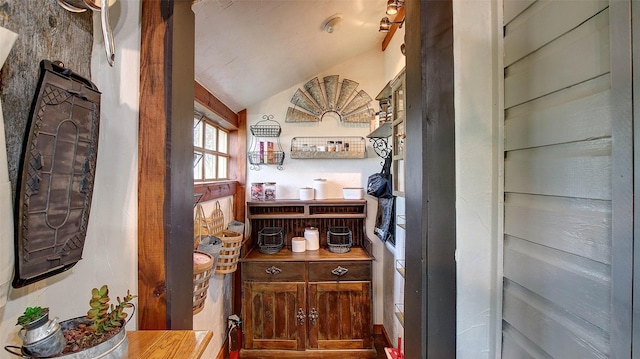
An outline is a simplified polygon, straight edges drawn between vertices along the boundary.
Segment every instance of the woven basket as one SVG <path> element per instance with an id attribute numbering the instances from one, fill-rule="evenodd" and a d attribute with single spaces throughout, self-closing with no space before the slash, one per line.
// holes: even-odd
<path id="1" fill-rule="evenodd" d="M 219 255 L 216 267 L 216 274 L 222 274 L 231 273 L 236 270 L 241 248 L 243 235 L 239 233 L 227 230 L 223 230 L 215 236 L 223 241 L 223 245 Z"/>
<path id="2" fill-rule="evenodd" d="M 210 254 L 199 251 L 194 251 L 193 260 L 194 264 L 193 277 L 193 314 L 199 313 L 204 307 L 207 295 L 209 284 L 214 262 L 213 258 Z"/>

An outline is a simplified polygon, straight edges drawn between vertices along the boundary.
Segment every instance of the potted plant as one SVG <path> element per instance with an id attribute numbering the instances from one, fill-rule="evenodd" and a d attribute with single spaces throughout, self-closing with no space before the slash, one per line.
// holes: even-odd
<path id="1" fill-rule="evenodd" d="M 128 315 L 124 310 L 132 307 L 135 312 L 135 306 L 131 302 L 136 296 L 127 291 L 127 295 L 123 298 L 117 297 L 117 304 L 110 304 L 108 285 L 104 285 L 99 289 L 94 287 L 91 292 L 90 307 L 86 316 L 75 318 L 57 323 L 57 318 L 51 321 L 48 320 L 49 309 L 39 307 L 27 308 L 23 314 L 18 319 L 17 325 L 22 325 L 19 335 L 23 340 L 23 347 L 5 346 L 5 350 L 19 357 L 38 358 L 56 356 L 69 359 L 92 358 L 96 357 L 107 358 L 120 356 L 118 350 L 126 340 L 126 333 L 124 329 Z M 17 348 L 20 352 L 12 350 Z"/>
<path id="2" fill-rule="evenodd" d="M 108 295 L 108 285 L 103 285 L 100 289 L 92 288 L 92 296 L 90 300 L 90 307 L 86 317 L 81 317 L 62 322 L 63 331 L 67 344 L 62 353 L 73 353 L 101 346 L 108 347 L 103 350 L 109 350 L 123 343 L 126 338 L 124 328 L 128 314 L 124 310 L 128 308 L 134 308 L 132 301 L 136 296 L 127 291 L 127 294 L 122 300 L 117 296 L 117 305 L 109 304 L 110 299 Z M 103 349 L 97 348 L 98 352 L 101 354 Z M 102 345 L 105 343 L 111 343 L 108 345 Z"/>
<path id="3" fill-rule="evenodd" d="M 45 322 L 48 321 L 49 308 L 47 307 L 43 308 L 38 306 L 36 307 L 27 307 L 22 315 L 18 319 L 16 325 L 20 325 L 28 329 L 30 329 L 39 326 L 41 322 Z"/>

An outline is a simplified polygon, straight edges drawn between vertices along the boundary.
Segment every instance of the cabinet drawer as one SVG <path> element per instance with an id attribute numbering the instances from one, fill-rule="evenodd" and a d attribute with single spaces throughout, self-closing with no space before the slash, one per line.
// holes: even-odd
<path id="1" fill-rule="evenodd" d="M 371 262 L 315 262 L 309 263 L 309 282 L 330 281 L 371 281 Z"/>
<path id="2" fill-rule="evenodd" d="M 289 281 L 305 281 L 305 262 L 244 262 L 242 265 L 242 281 L 272 281 L 276 282 Z"/>

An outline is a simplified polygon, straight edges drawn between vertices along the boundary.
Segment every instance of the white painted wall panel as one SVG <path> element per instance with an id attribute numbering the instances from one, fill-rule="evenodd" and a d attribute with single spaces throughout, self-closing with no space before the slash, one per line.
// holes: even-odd
<path id="1" fill-rule="evenodd" d="M 544 47 L 517 62 L 505 69 L 505 109 L 513 106 L 574 85 L 609 72 L 610 66 L 609 49 L 608 10 L 605 10 L 566 35 L 560 37 Z"/>
<path id="2" fill-rule="evenodd" d="M 550 357 L 554 358 L 573 359 L 608 358 L 608 342 L 605 338 L 606 334 L 596 327 L 588 325 L 559 308 L 552 303 L 541 298 L 514 283 L 506 282 L 504 289 L 504 305 L 503 312 L 504 317 L 511 325 L 515 329 L 537 345 Z M 505 359 L 512 359 L 504 356 Z"/>
<path id="3" fill-rule="evenodd" d="M 601 310 L 610 306 L 610 274 L 606 265 L 560 251 L 555 250 L 514 237 L 506 236 L 505 245 L 504 276 L 551 302 L 565 311 L 599 327 L 608 332 L 610 317 L 609 312 Z"/>
<path id="4" fill-rule="evenodd" d="M 610 76 L 607 74 L 577 85 L 525 103 L 505 111 L 505 150 L 511 150 L 594 139 L 611 136 L 611 95 L 609 91 L 610 85 Z"/>
<path id="5" fill-rule="evenodd" d="M 612 119 L 615 110 L 612 105 L 609 15 L 608 2 L 599 0 L 573 1 L 539 0 L 532 4 L 516 6 L 507 0 L 504 5 L 504 135 L 504 162 L 503 327 L 502 358 L 608 358 L 612 347 L 609 341 L 612 329 L 611 295 L 612 231 Z"/>
<path id="6" fill-rule="evenodd" d="M 502 354 L 502 358 L 534 359 L 550 359 L 553 358 L 538 347 L 526 337 L 520 333 L 515 329 L 505 322 L 503 327 L 504 345 Z"/>
<path id="7" fill-rule="evenodd" d="M 505 192 L 511 192 L 609 200 L 611 196 L 611 140 L 606 138 L 597 140 L 573 143 L 507 152 L 505 160 Z"/>
<path id="8" fill-rule="evenodd" d="M 563 197 L 543 196 L 509 193 L 505 195 L 505 209 L 504 234 L 524 239 L 537 244 L 590 259 L 605 264 L 610 264 L 611 248 L 611 201 L 592 200 Z"/>
<path id="9" fill-rule="evenodd" d="M 535 0 L 505 0 L 504 3 L 504 11 L 503 9 L 504 23 L 506 24 L 512 21 L 516 16 L 520 14 L 531 5 L 537 1 Z"/>
<path id="10" fill-rule="evenodd" d="M 564 0 L 541 0 L 536 2 L 524 14 L 505 26 L 505 42 L 504 65 L 508 66 L 557 38 L 559 34 L 563 34 L 573 29 L 608 6 L 608 1 L 599 0 L 568 1 Z M 533 27 L 537 31 L 530 31 Z"/>

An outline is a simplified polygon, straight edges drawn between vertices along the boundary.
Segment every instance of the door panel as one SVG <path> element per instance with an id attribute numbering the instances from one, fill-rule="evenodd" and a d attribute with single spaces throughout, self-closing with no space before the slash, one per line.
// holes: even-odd
<path id="1" fill-rule="evenodd" d="M 504 144 L 504 191 L 503 285 L 502 358 L 606 358 L 627 351 L 615 343 L 622 336 L 630 336 L 615 320 L 615 311 L 621 309 L 630 315 L 630 297 L 615 298 L 616 276 L 626 277 L 632 268 L 615 260 L 614 243 L 630 243 L 631 238 L 616 238 L 616 218 L 625 218 L 628 212 L 615 212 L 616 204 L 622 209 L 625 202 L 617 199 L 632 196 L 631 187 L 615 187 L 617 168 L 630 165 L 615 155 L 621 143 L 627 143 L 631 132 L 616 130 L 619 88 L 612 69 L 618 42 L 610 20 L 614 15 L 607 1 L 543 1 L 527 2 L 506 0 L 504 4 Z M 615 71 L 630 71 L 622 67 Z"/>
<path id="2" fill-rule="evenodd" d="M 360 349 L 371 348 L 371 309 L 370 305 L 371 287 L 371 282 L 322 282 L 322 283 L 309 283 L 309 312 L 315 311 L 318 319 L 309 322 L 309 349 Z"/>
<path id="3" fill-rule="evenodd" d="M 243 317 L 245 321 L 243 324 L 246 343 L 244 348 L 253 349 L 271 349 L 304 350 L 306 326 L 297 320 L 297 313 L 301 307 L 304 311 L 305 299 L 305 284 L 296 282 L 290 283 L 266 282 L 244 282 L 245 305 L 243 307 L 245 311 Z"/>

